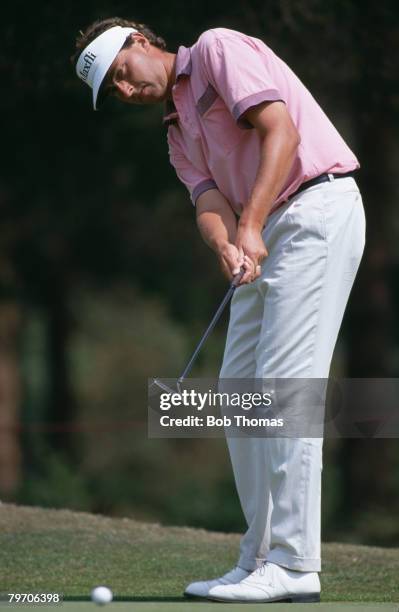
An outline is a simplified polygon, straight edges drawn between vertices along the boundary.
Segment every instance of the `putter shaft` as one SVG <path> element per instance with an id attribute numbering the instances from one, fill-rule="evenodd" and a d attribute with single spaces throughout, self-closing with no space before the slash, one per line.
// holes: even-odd
<path id="1" fill-rule="evenodd" d="M 235 277 L 232 281 L 228 290 L 216 312 L 210 323 L 193 353 L 187 365 L 178 380 L 177 384 L 180 385 L 187 376 L 191 370 L 197 356 L 204 344 L 220 318 L 226 306 L 231 299 L 241 279 L 245 272 L 245 268 L 241 268 L 240 272 Z"/>

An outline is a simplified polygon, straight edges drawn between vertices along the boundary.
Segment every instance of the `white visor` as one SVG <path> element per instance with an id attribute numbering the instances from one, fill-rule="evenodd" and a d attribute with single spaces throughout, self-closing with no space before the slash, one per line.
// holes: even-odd
<path id="1" fill-rule="evenodd" d="M 129 34 L 138 30 L 128 27 L 114 26 L 101 34 L 88 45 L 80 55 L 76 65 L 76 74 L 93 89 L 93 102 L 94 110 L 97 110 L 97 99 L 99 90 L 107 72 L 126 40 Z"/>

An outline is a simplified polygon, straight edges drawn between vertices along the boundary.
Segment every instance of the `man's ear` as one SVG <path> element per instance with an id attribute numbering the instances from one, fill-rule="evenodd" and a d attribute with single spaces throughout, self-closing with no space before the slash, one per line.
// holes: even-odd
<path id="1" fill-rule="evenodd" d="M 143 49 L 148 50 L 150 46 L 150 42 L 148 40 L 142 33 L 138 32 L 134 32 L 130 34 L 130 39 L 131 37 L 132 44 L 137 44 L 142 45 Z"/>

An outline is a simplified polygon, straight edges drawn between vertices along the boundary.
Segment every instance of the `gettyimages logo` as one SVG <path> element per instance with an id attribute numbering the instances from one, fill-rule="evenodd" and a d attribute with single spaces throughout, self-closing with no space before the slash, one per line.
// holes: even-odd
<path id="1" fill-rule="evenodd" d="M 307 378 L 303 379 L 185 379 L 184 387 L 180 380 L 159 379 L 149 379 L 148 396 L 148 431 L 150 437 L 277 437 L 300 438 L 399 438 L 399 379 L 356 379 L 352 378 L 330 379 Z"/>
<path id="2" fill-rule="evenodd" d="M 83 67 L 80 71 L 79 73 L 83 80 L 87 80 L 91 66 L 96 58 L 95 54 L 91 52 L 87 52 L 83 58 L 83 60 L 85 63 Z"/>

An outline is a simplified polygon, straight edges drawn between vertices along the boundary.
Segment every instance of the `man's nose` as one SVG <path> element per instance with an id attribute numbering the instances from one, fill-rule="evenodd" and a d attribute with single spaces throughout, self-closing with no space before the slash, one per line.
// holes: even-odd
<path id="1" fill-rule="evenodd" d="M 133 86 L 126 81 L 122 80 L 117 82 L 116 85 L 117 90 L 118 94 L 122 97 L 128 98 L 133 94 L 134 88 Z"/>

